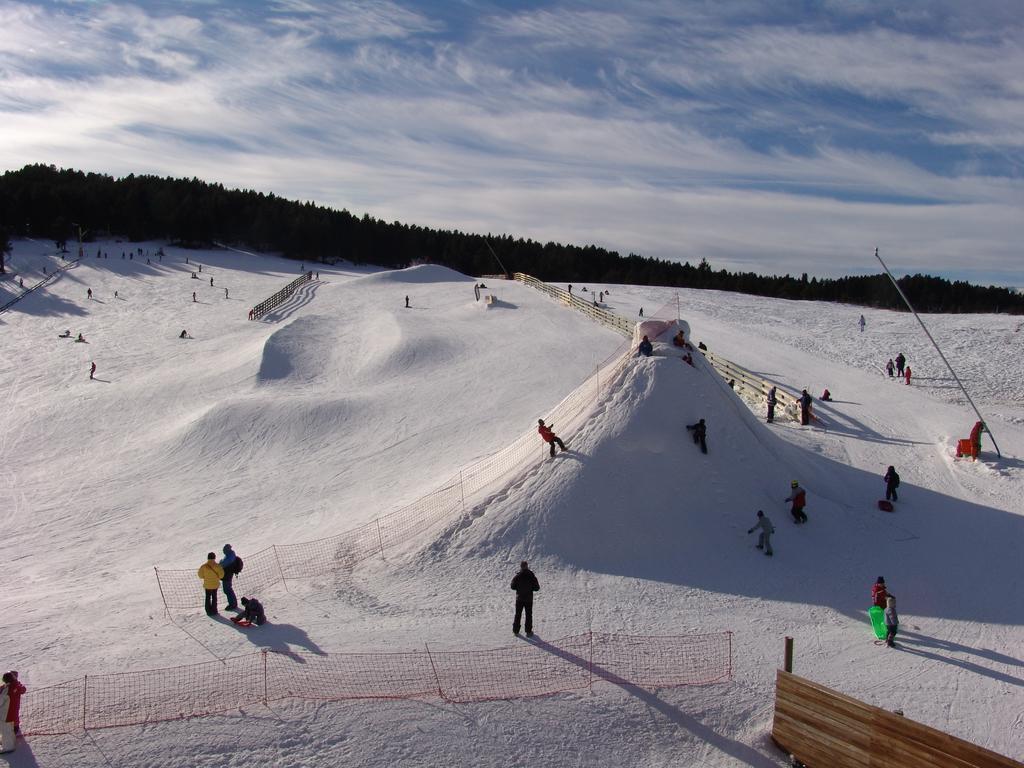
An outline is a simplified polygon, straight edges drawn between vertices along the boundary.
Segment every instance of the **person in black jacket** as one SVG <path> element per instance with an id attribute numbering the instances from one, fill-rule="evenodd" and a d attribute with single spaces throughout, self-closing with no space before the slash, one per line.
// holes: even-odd
<path id="1" fill-rule="evenodd" d="M 692 431 L 693 435 L 693 440 L 695 444 L 699 443 L 701 449 L 704 454 L 707 454 L 706 435 L 706 426 L 705 421 L 702 417 L 696 424 L 687 425 L 686 429 Z"/>
<path id="2" fill-rule="evenodd" d="M 534 573 L 529 569 L 527 561 L 521 561 L 520 570 L 513 578 L 511 582 L 511 589 L 516 592 L 515 615 L 513 626 L 513 633 L 518 636 L 520 632 L 522 614 L 525 610 L 525 629 L 527 637 L 533 637 L 532 614 L 533 593 L 540 590 L 539 583 Z"/>
<path id="3" fill-rule="evenodd" d="M 891 464 L 883 478 L 886 484 L 886 500 L 896 501 L 898 498 L 897 491 L 900 481 L 899 475 Z"/>

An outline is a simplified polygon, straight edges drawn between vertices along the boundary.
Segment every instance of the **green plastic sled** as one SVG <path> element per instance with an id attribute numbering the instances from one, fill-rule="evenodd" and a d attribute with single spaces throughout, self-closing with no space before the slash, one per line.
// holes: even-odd
<path id="1" fill-rule="evenodd" d="M 877 638 L 881 640 L 887 636 L 887 630 L 884 618 L 884 610 L 876 605 L 870 607 L 868 612 L 874 632 Z"/>

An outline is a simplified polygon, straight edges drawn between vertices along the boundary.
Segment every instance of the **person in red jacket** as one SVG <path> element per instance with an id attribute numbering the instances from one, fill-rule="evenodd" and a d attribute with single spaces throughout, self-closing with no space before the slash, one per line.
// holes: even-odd
<path id="1" fill-rule="evenodd" d="M 18 674 L 15 670 L 3 674 L 2 680 L 3 684 L 0 688 L 0 703 L 7 704 L 0 713 L 1 720 L 0 725 L 0 751 L 6 752 L 13 751 L 16 745 L 16 734 L 20 732 L 20 698 L 26 691 L 25 686 L 18 681 Z"/>
<path id="2" fill-rule="evenodd" d="M 883 609 L 886 607 L 887 598 L 894 597 L 887 590 L 884 577 L 879 576 L 872 587 L 871 594 L 873 605 Z"/>
<path id="3" fill-rule="evenodd" d="M 538 432 L 544 441 L 549 444 L 551 457 L 555 457 L 555 444 L 557 443 L 563 452 L 567 450 L 562 440 L 555 435 L 551 428 L 554 425 L 545 425 L 544 419 L 538 419 Z"/>

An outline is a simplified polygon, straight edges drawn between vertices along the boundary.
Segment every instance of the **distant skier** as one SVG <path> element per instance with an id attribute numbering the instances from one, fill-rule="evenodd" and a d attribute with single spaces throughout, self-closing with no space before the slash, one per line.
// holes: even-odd
<path id="1" fill-rule="evenodd" d="M 767 395 L 767 423 L 773 423 L 775 408 L 777 404 L 777 387 L 773 385 L 770 389 Z"/>
<path id="2" fill-rule="evenodd" d="M 871 590 L 871 595 L 872 605 L 876 606 L 885 609 L 887 599 L 894 596 L 888 593 L 884 577 L 879 576 L 876 581 Z"/>
<path id="3" fill-rule="evenodd" d="M 191 339 L 192 337 L 188 333 L 186 329 L 183 329 L 180 334 L 179 337 L 181 339 Z"/>
<path id="4" fill-rule="evenodd" d="M 405 308 L 410 308 L 409 297 L 407 294 L 405 297 Z"/>
<path id="5" fill-rule="evenodd" d="M 885 367 L 888 375 L 891 379 L 894 376 L 895 366 L 893 359 L 890 358 L 887 363 Z"/>
<path id="6" fill-rule="evenodd" d="M 813 398 L 804 388 L 798 401 L 800 405 L 801 421 L 801 425 L 808 425 L 811 418 L 811 410 Z"/>
<path id="7" fill-rule="evenodd" d="M 641 355 L 649 357 L 653 351 L 653 346 L 646 334 L 643 338 L 638 347 L 638 356 Z"/>
<path id="8" fill-rule="evenodd" d="M 865 328 L 866 322 L 863 314 L 861 314 L 859 320 L 859 324 L 860 332 L 863 333 Z"/>
<path id="9" fill-rule="evenodd" d="M 900 478 L 894 466 L 890 465 L 886 473 L 883 478 L 886 484 L 886 500 L 894 501 L 898 500 L 897 489 L 900 483 Z"/>
<path id="10" fill-rule="evenodd" d="M 193 292 L 192 296 L 193 300 L 193 302 L 196 302 L 197 300 L 196 296 L 196 292 Z"/>
<path id="11" fill-rule="evenodd" d="M 773 555 L 770 538 L 774 532 L 774 528 L 769 518 L 760 509 L 757 513 L 757 521 L 753 527 L 748 530 L 748 535 L 756 529 L 761 528 L 756 549 L 764 549 L 765 555 L 769 556 Z"/>
<path id="12" fill-rule="evenodd" d="M 693 433 L 693 441 L 695 445 L 699 443 L 702 453 L 707 454 L 706 435 L 706 426 L 705 421 L 702 417 L 697 423 L 688 425 L 685 428 Z"/>
<path id="13" fill-rule="evenodd" d="M 93 296 L 92 289 L 88 287 L 87 292 L 87 298 L 92 300 Z"/>
<path id="14" fill-rule="evenodd" d="M 887 647 L 893 647 L 895 638 L 898 631 L 899 620 L 895 605 L 895 597 L 889 596 L 886 601 L 886 605 L 884 615 L 887 632 L 885 643 Z"/>
<path id="15" fill-rule="evenodd" d="M 804 511 L 806 504 L 806 494 L 804 489 L 800 487 L 798 481 L 794 480 L 791 483 L 791 494 L 783 501 L 791 503 L 791 514 L 795 524 L 807 523 L 808 518 Z"/>
<path id="16" fill-rule="evenodd" d="M 92 363 L 91 361 L 90 372 L 90 379 L 94 379 L 94 375 L 97 367 L 94 361 Z"/>
<path id="17" fill-rule="evenodd" d="M 71 333 L 70 329 L 66 329 L 65 331 L 58 335 L 58 338 L 69 338 L 71 337 Z"/>
<path id="18" fill-rule="evenodd" d="M 515 615 L 513 626 L 513 634 L 519 636 L 522 615 L 525 611 L 525 629 L 527 637 L 533 637 L 532 606 L 534 592 L 539 591 L 540 586 L 536 576 L 529 568 L 527 560 L 520 563 L 520 571 L 513 577 L 510 588 L 516 592 Z"/>
<path id="19" fill-rule="evenodd" d="M 895 359 L 897 375 L 901 377 L 903 376 L 904 368 L 906 364 L 906 359 L 902 352 L 897 355 Z"/>
<path id="20" fill-rule="evenodd" d="M 217 604 L 217 594 L 221 579 L 224 577 L 224 569 L 217 563 L 215 553 L 211 552 L 207 556 L 207 561 L 197 569 L 198 578 L 202 580 L 205 593 L 205 610 L 208 616 L 218 615 Z"/>
<path id="21" fill-rule="evenodd" d="M 80 332 L 77 337 L 75 341 L 78 342 L 85 343 L 86 341 L 84 338 L 82 333 Z"/>
<path id="22" fill-rule="evenodd" d="M 210 286 L 213 287 L 214 285 L 214 278 L 212 277 L 210 277 Z"/>
<path id="23" fill-rule="evenodd" d="M 912 372 L 911 368 L 908 364 L 904 371 L 905 382 L 906 386 L 911 384 L 911 380 Z"/>
<path id="24" fill-rule="evenodd" d="M 639 317 L 644 317 L 644 314 L 643 307 L 640 307 L 639 312 Z"/>
<path id="25" fill-rule="evenodd" d="M 563 452 L 567 450 L 562 440 L 555 435 L 552 430 L 553 424 L 547 426 L 543 419 L 538 419 L 538 432 L 544 441 L 549 444 L 551 457 L 555 457 L 555 443 L 559 446 Z"/>
<path id="26" fill-rule="evenodd" d="M 224 294 L 225 299 L 228 299 L 229 295 L 228 288 L 224 288 Z"/>
<path id="27" fill-rule="evenodd" d="M 568 292 L 570 295 L 572 294 L 573 286 L 572 284 L 568 284 Z"/>

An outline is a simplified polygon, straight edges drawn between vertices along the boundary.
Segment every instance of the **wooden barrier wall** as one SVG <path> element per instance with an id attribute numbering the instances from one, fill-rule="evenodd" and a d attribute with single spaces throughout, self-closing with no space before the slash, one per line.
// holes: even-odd
<path id="1" fill-rule="evenodd" d="M 862 702 L 780 669 L 777 674 L 776 699 L 772 736 L 777 745 L 810 768 L 1022 768 L 1024 764 L 883 709 Z"/>

